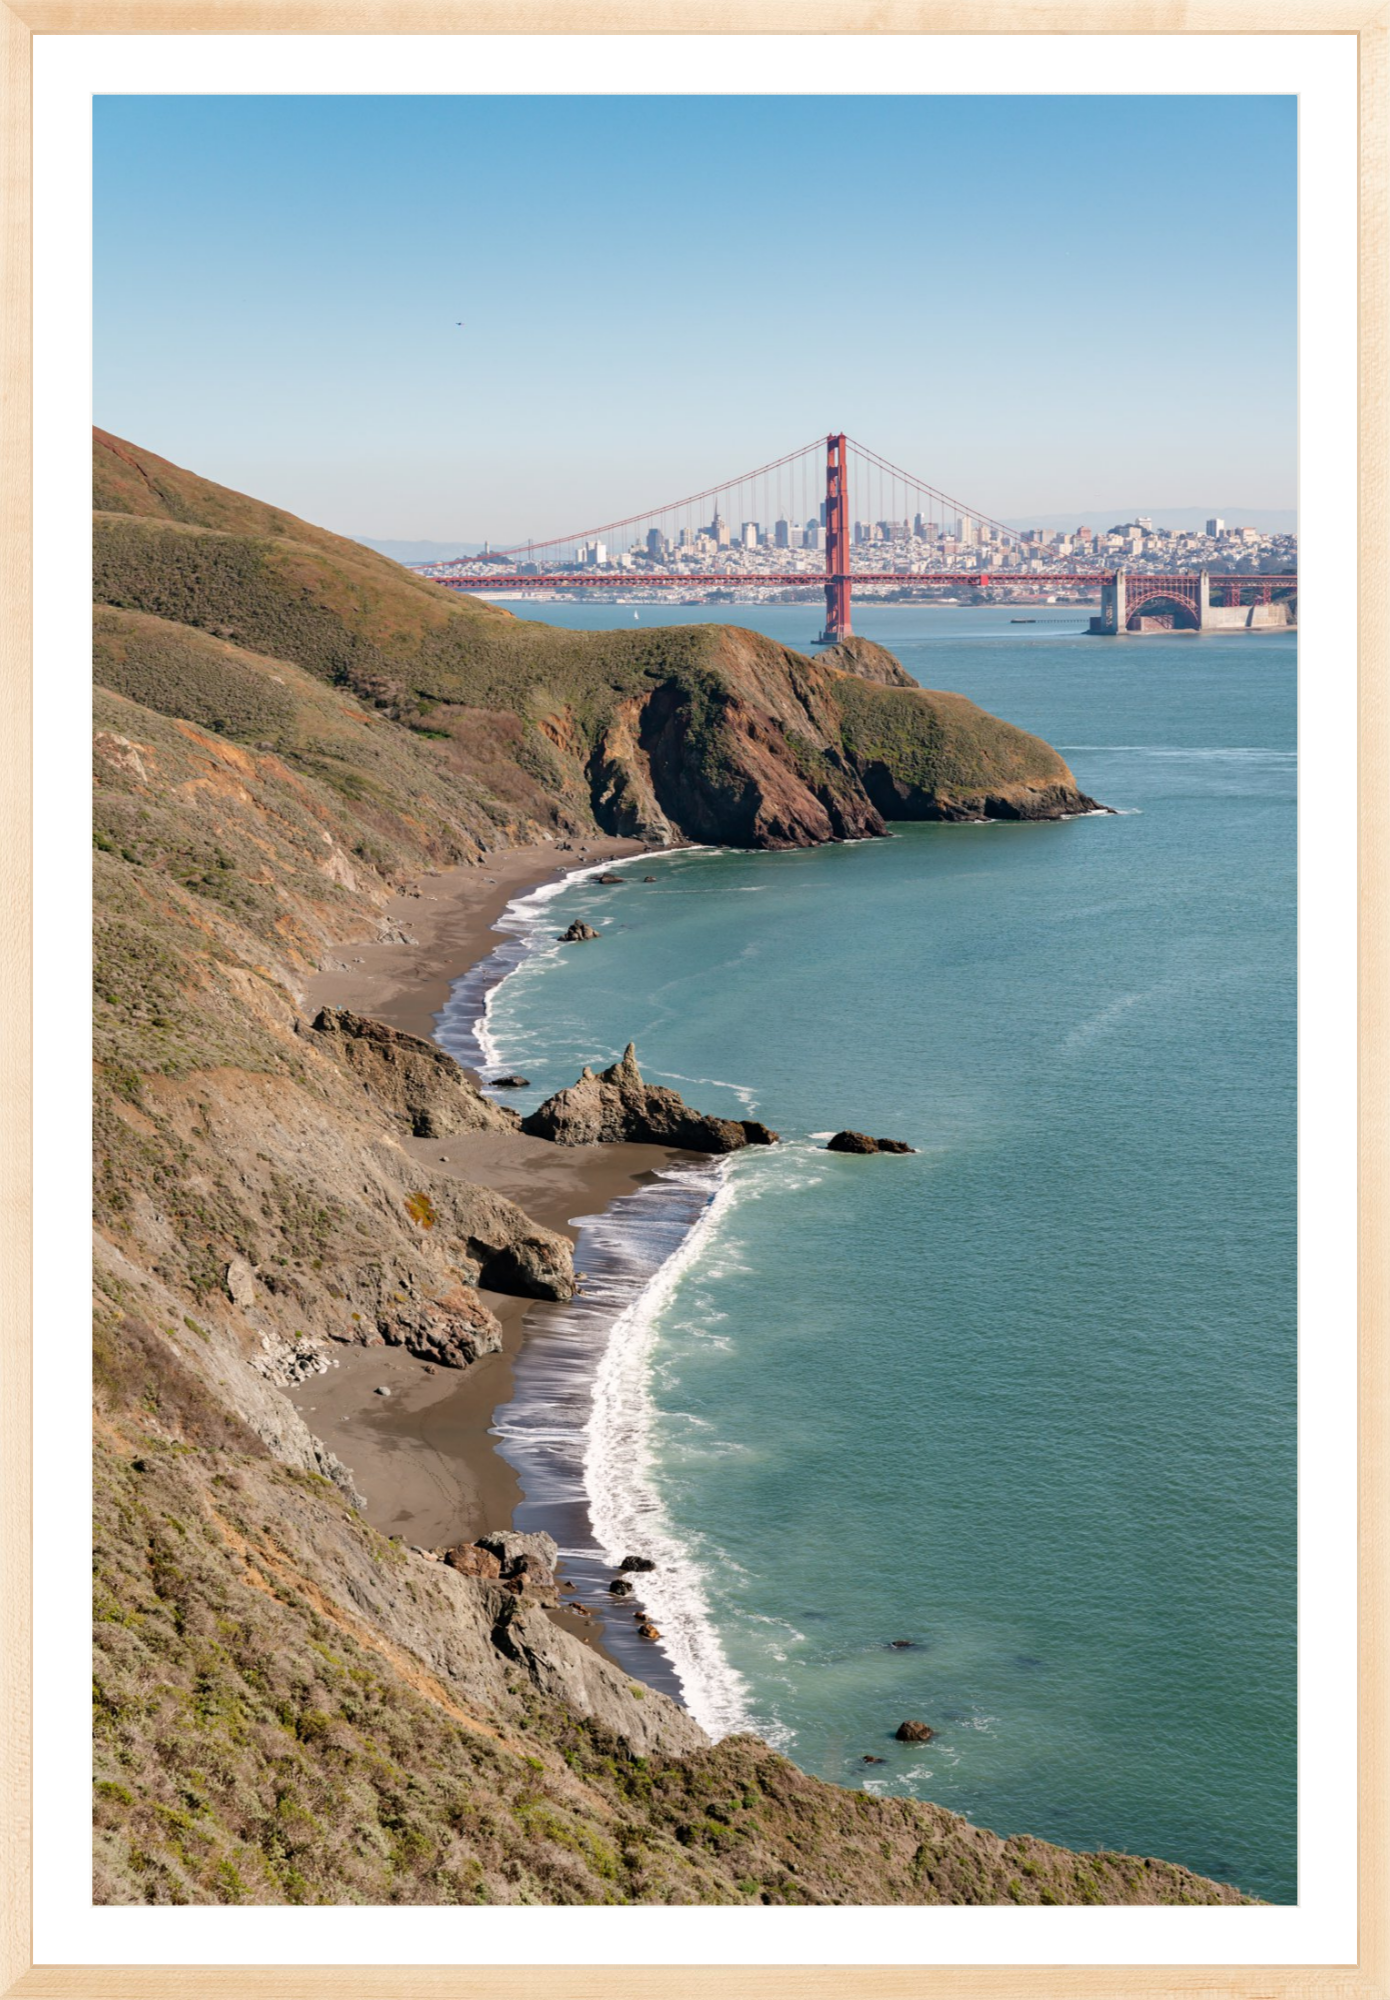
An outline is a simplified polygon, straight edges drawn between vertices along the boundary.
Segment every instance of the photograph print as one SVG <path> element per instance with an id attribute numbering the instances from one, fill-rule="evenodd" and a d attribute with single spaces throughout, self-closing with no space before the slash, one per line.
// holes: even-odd
<path id="1" fill-rule="evenodd" d="M 164 96 L 94 100 L 94 1899 L 99 1905 L 1215 1905 L 1296 1903 L 1296 1320 L 1297 100 L 1282 95 L 852 96 L 808 96 Z M 1258 222 L 1258 256 L 1201 283 L 1154 224 L 1213 230 L 1211 197 Z"/>

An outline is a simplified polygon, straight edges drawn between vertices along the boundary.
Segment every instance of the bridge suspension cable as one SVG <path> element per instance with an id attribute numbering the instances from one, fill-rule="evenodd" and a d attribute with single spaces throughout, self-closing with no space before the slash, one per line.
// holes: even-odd
<path id="1" fill-rule="evenodd" d="M 817 461 L 825 443 L 819 436 L 810 443 L 750 471 L 680 499 L 592 527 L 575 534 L 552 537 L 544 541 L 531 541 L 488 551 L 493 558 L 541 557 L 551 551 L 589 545 L 627 529 L 668 516 L 690 515 L 692 510 L 713 500 L 717 504 L 731 494 L 753 487 L 773 474 L 785 475 L 799 461 Z M 785 480 L 791 491 L 796 492 L 796 480 L 788 475 Z M 776 485 L 780 497 L 785 482 L 780 476 Z"/>

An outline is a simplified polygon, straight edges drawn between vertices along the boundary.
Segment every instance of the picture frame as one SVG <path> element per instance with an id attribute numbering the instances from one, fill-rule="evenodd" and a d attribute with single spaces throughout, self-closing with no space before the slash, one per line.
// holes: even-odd
<path id="1" fill-rule="evenodd" d="M 843 0 L 755 0 L 744 7 L 694 0 L 678 9 L 640 0 L 393 0 L 0 0 L 0 308 L 4 343 L 0 369 L 0 650 L 5 698 L 0 705 L 0 824 L 3 828 L 0 1093 L 4 1123 L 0 1210 L 3 1328 L 0 1353 L 0 1710 L 4 1734 L 0 1805 L 0 1994 L 110 2000 L 196 1994 L 250 2000 L 305 1996 L 567 2000 L 690 2000 L 720 1994 L 744 2000 L 971 1996 L 971 2000 L 1179 1995 L 1257 2000 L 1316 1994 L 1358 2000 L 1390 1994 L 1390 1728 L 1386 1664 L 1390 1382 L 1390 1147 L 1390 986 L 1385 899 L 1390 852 L 1390 680 L 1387 552 L 1390 548 L 1390 169 L 1390 8 L 1356 0 L 1165 0 L 1150 5 L 1074 0 L 1043 6 L 999 0 L 884 0 L 869 10 Z M 1360 111 L 1359 304 L 1359 1228 L 1359 1938 L 1355 1964 L 1267 1966 L 675 1966 L 89 1966 L 34 1963 L 31 1919 L 32 1513 L 31 1024 L 31 493 L 32 54 L 37 36 L 196 34 L 295 35 L 913 34 L 918 35 L 1332 34 L 1356 39 Z"/>

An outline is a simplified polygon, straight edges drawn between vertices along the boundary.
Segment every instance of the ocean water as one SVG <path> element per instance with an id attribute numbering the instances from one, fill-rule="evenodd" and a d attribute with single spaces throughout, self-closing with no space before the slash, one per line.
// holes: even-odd
<path id="1" fill-rule="evenodd" d="M 856 627 L 890 646 L 924 684 L 956 689 L 1051 741 L 1114 815 L 1040 826 L 898 826 L 890 840 L 762 856 L 702 849 L 626 866 L 621 889 L 580 879 L 515 906 L 480 1028 L 484 979 L 454 997 L 440 1039 L 532 1078 L 522 1109 L 635 1040 L 644 1072 L 704 1108 L 766 1119 L 784 1142 L 652 1189 L 585 1226 L 577 1260 L 592 1276 L 578 1310 L 526 1353 L 500 1431 L 529 1495 L 523 1521 L 558 1520 L 592 1602 L 619 1553 L 657 1557 L 642 1600 L 663 1632 L 663 1670 L 713 1731 L 750 1727 L 834 1782 L 934 1800 L 994 1830 L 1165 1856 L 1279 1902 L 1295 1900 L 1295 637 L 1091 639 L 1057 606 L 1019 628 L 1001 611 L 856 607 Z M 805 646 L 816 607 L 640 608 L 646 623 L 723 615 Z M 823 1138 L 842 1124 L 909 1141 L 915 1156 L 829 1156 Z M 612 608 L 539 605 L 535 614 L 574 626 L 620 622 Z M 599 944 L 561 952 L 550 941 L 577 914 L 600 926 Z M 652 1654 L 614 1617 L 609 1630 L 635 1672 Z M 906 1717 L 937 1731 L 925 1747 L 892 1740 Z"/>

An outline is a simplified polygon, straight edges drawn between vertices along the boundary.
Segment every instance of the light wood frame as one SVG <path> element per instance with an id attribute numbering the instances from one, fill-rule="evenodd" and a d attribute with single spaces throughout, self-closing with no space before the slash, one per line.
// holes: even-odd
<path id="1" fill-rule="evenodd" d="M 1390 847 L 1390 661 L 1387 660 L 1387 573 L 1390 572 L 1390 6 L 1364 0 L 0 0 L 0 1996 L 51 1996 L 52 2000 L 1120 2000 L 1120 1996 L 1185 1996 L 1185 2000 L 1390 2000 L 1390 983 L 1384 901 Z M 1165 1967 L 36 1967 L 31 1956 L 31 41 L 36 34 L 1338 34 L 1357 38 L 1359 83 L 1359 1946 L 1355 1966 Z"/>

